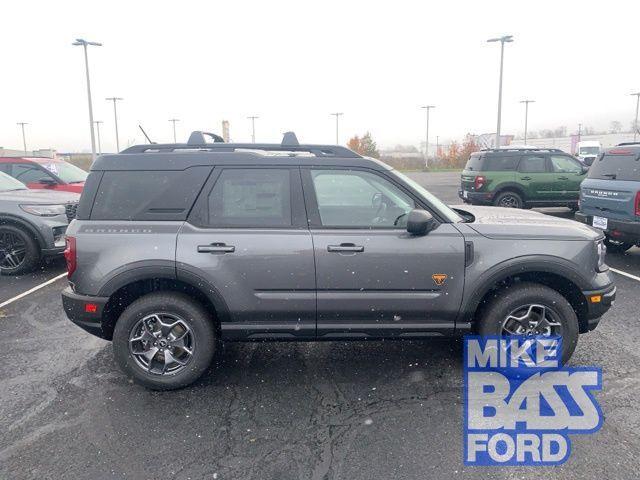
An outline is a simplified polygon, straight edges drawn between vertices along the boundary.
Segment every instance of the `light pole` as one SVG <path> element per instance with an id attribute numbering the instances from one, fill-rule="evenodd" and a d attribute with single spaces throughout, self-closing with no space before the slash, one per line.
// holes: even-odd
<path id="1" fill-rule="evenodd" d="M 101 145 L 100 126 L 100 124 L 104 123 L 103 121 L 99 121 L 99 120 L 94 122 L 96 126 L 97 136 L 98 150 L 98 154 L 100 155 L 102 154 Z"/>
<path id="2" fill-rule="evenodd" d="M 634 126 L 634 142 L 636 142 L 636 140 L 639 128 L 640 128 L 638 124 L 638 119 L 640 104 L 640 92 L 636 92 L 638 93 L 632 93 L 631 96 L 635 96 L 637 97 L 636 104 L 636 108 Z"/>
<path id="3" fill-rule="evenodd" d="M 535 103 L 535 100 L 523 100 L 519 102 L 525 104 L 525 114 L 524 135 L 524 143 L 526 146 L 527 142 L 528 124 L 528 109 L 529 103 Z"/>
<path id="4" fill-rule="evenodd" d="M 246 117 L 251 120 L 252 128 L 252 134 L 251 139 L 252 137 L 252 143 L 255 143 L 255 120 L 261 118 L 258 116 L 254 116 L 256 115 L 252 116 Z"/>
<path id="5" fill-rule="evenodd" d="M 168 120 L 170 121 L 173 125 L 173 133 L 174 143 L 177 143 L 176 130 L 176 122 L 178 122 L 181 120 L 174 118 Z"/>
<path id="6" fill-rule="evenodd" d="M 504 48 L 504 44 L 507 43 L 513 42 L 513 35 L 507 35 L 501 37 L 489 39 L 487 42 L 501 42 L 500 70 L 499 81 L 498 111 L 497 120 L 496 143 L 496 148 L 500 147 L 501 116 L 502 90 L 503 70 Z"/>
<path id="7" fill-rule="evenodd" d="M 23 142 L 23 148 L 26 156 L 27 152 L 26 139 L 24 126 L 29 124 L 26 122 L 18 122 L 17 125 L 21 126 Z"/>
<path id="8" fill-rule="evenodd" d="M 102 46 L 101 43 L 94 42 L 90 42 L 83 39 L 76 39 L 76 41 L 71 45 L 76 46 L 83 46 L 84 52 L 86 73 L 87 91 L 88 98 L 89 116 L 90 131 L 91 135 L 92 157 L 92 161 L 95 161 L 96 157 L 96 149 L 94 132 L 93 125 L 92 96 L 91 98 L 90 80 L 88 59 L 87 46 Z"/>
<path id="9" fill-rule="evenodd" d="M 426 110 L 426 125 L 425 148 L 425 167 L 428 167 L 428 153 L 429 143 L 428 145 L 429 139 L 429 126 L 430 110 L 436 107 L 433 105 L 429 105 L 425 106 L 419 107 Z"/>
<path id="10" fill-rule="evenodd" d="M 343 113 L 341 112 L 338 112 L 329 114 L 335 116 L 336 122 L 336 145 L 340 144 L 339 143 L 339 117 L 343 115 Z"/>
<path id="11" fill-rule="evenodd" d="M 107 101 L 111 101 L 113 102 L 114 114 L 115 128 L 116 142 L 116 151 L 119 152 L 119 139 L 118 126 L 117 107 L 116 105 L 117 101 L 120 101 L 124 99 L 120 97 L 107 97 L 106 99 Z"/>

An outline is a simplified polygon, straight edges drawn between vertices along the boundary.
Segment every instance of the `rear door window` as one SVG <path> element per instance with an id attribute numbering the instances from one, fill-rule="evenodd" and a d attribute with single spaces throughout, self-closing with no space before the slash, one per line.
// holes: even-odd
<path id="1" fill-rule="evenodd" d="M 513 156 L 495 156 L 493 157 L 489 156 L 484 158 L 484 171 L 510 171 L 515 170 L 517 163 L 517 157 Z"/>
<path id="2" fill-rule="evenodd" d="M 40 182 L 41 181 L 56 181 L 47 171 L 35 164 L 23 163 L 12 164 L 11 175 L 23 183 L 27 184 Z"/>
<path id="3" fill-rule="evenodd" d="M 559 173 L 582 173 L 582 168 L 581 164 L 577 161 L 567 156 L 557 155 L 551 155 L 550 158 L 552 167 L 554 172 Z"/>
<path id="4" fill-rule="evenodd" d="M 589 170 L 588 178 L 608 180 L 617 180 L 640 181 L 640 162 L 638 159 L 640 154 L 628 152 L 629 154 L 605 154 L 593 163 Z"/>
<path id="5" fill-rule="evenodd" d="M 546 172 L 546 160 L 544 156 L 534 155 L 529 155 L 522 157 L 519 164 L 518 171 L 524 173 L 542 173 Z"/>

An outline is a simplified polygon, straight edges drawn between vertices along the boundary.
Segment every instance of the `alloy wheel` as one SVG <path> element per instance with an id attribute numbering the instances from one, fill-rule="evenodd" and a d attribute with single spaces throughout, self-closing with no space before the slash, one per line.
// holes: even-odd
<path id="1" fill-rule="evenodd" d="M 4 268 L 8 270 L 16 269 L 25 261 L 26 255 L 26 244 L 20 236 L 14 233 L 0 230 L 0 268 Z"/>
<path id="2" fill-rule="evenodd" d="M 519 202 L 518 198 L 512 195 L 505 195 L 500 199 L 500 203 L 498 204 L 502 207 L 511 208 L 518 208 L 519 206 Z"/>
<path id="3" fill-rule="evenodd" d="M 185 369 L 192 358 L 195 347 L 195 337 L 192 330 L 186 322 L 177 315 L 163 312 L 150 314 L 138 321 L 131 331 L 129 337 L 129 350 L 136 363 L 146 372 L 156 375 L 174 375 Z"/>
<path id="4" fill-rule="evenodd" d="M 549 336 L 558 336 L 562 335 L 562 325 L 557 314 L 550 308 L 546 306 L 538 304 L 528 304 L 519 307 L 512 311 L 504 320 L 502 324 L 501 331 L 501 335 L 509 335 L 532 336 L 536 335 Z"/>

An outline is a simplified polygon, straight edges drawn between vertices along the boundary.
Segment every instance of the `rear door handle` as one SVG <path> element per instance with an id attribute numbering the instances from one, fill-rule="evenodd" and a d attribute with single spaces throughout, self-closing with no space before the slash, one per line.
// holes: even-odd
<path id="1" fill-rule="evenodd" d="M 521 177 L 521 180 L 525 180 L 526 181 L 531 180 L 531 177 L 527 177 L 529 176 L 525 177 Z"/>
<path id="2" fill-rule="evenodd" d="M 235 246 L 229 245 L 224 244 L 226 243 L 214 243 L 207 245 L 199 245 L 197 248 L 198 253 L 231 253 L 235 251 Z"/>
<path id="3" fill-rule="evenodd" d="M 558 177 L 559 180 L 569 180 L 569 178 L 567 177 Z"/>
<path id="4" fill-rule="evenodd" d="M 364 246 L 356 245 L 352 243 L 342 243 L 339 245 L 328 245 L 327 249 L 329 253 L 330 252 L 364 252 Z"/>

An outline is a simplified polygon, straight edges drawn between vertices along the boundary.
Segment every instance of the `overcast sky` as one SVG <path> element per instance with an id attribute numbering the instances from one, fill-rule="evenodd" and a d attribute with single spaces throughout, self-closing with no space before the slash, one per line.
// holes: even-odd
<path id="1" fill-rule="evenodd" d="M 121 147 L 144 140 L 136 126 L 141 123 L 155 142 L 172 141 L 171 117 L 179 118 L 178 137 L 184 141 L 192 129 L 220 132 L 222 119 L 230 120 L 232 141 L 250 141 L 250 114 L 260 115 L 256 123 L 257 141 L 279 141 L 283 131 L 294 130 L 302 142 L 334 143 L 336 126 L 330 112 L 343 112 L 340 141 L 369 130 L 380 145 L 418 144 L 424 136 L 424 114 L 418 106 L 432 103 L 431 139 L 461 138 L 465 133 L 495 132 L 499 55 L 499 44 L 486 44 L 488 38 L 512 33 L 516 41 L 505 48 L 503 134 L 522 132 L 525 108 L 517 102 L 526 97 L 537 100 L 530 108 L 530 130 L 566 126 L 571 133 L 579 123 L 605 129 L 613 119 L 621 121 L 627 129 L 635 113 L 635 101 L 629 94 L 640 89 L 639 35 L 640 1 L 395 1 L 202 1 L 3 1 L 0 34 L 0 147 L 19 148 L 22 144 L 17 121 L 27 121 L 27 147 L 77 151 L 90 149 L 86 89 L 82 48 L 70 45 L 79 36 L 105 45 L 89 51 L 95 119 L 105 121 L 102 131 L 103 151 L 115 150 L 113 111 L 105 96 L 125 97 L 119 105 Z"/>

